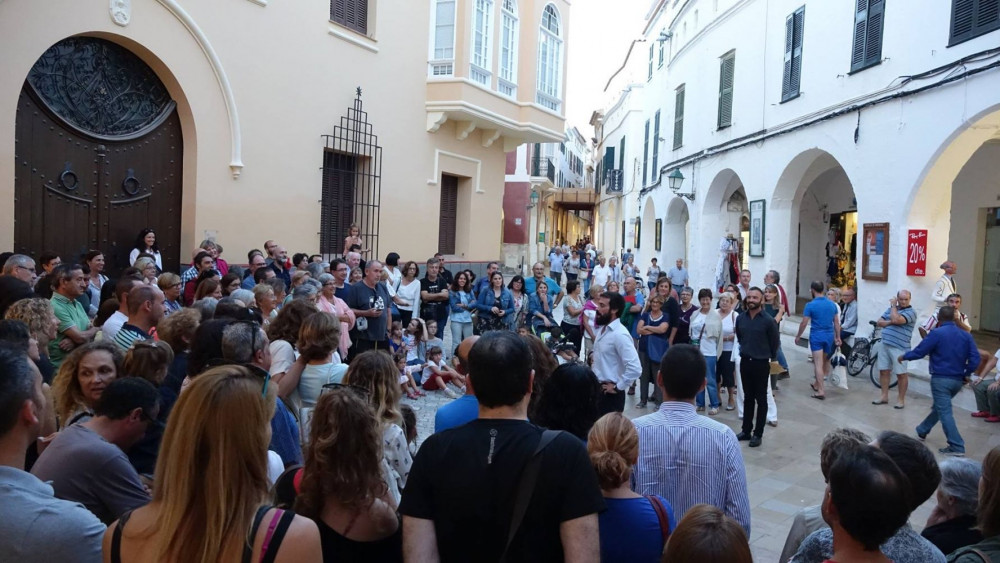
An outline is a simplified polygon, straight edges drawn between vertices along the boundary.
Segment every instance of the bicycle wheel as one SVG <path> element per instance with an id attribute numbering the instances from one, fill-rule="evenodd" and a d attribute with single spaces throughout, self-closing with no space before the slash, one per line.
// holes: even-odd
<path id="1" fill-rule="evenodd" d="M 870 345 L 869 340 L 861 338 L 855 340 L 854 346 L 848 359 L 847 373 L 852 376 L 856 376 L 862 372 L 869 361 Z"/>
<path id="2" fill-rule="evenodd" d="M 876 368 L 876 362 L 872 361 L 870 369 L 870 379 L 875 387 L 881 389 L 880 378 L 879 379 L 880 372 Z M 899 384 L 896 376 L 890 369 L 889 380 L 889 389 L 894 388 Z"/>

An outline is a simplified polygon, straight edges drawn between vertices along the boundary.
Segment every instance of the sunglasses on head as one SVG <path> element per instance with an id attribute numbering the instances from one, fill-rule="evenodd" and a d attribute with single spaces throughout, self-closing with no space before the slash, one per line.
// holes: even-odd
<path id="1" fill-rule="evenodd" d="M 255 321 L 247 320 L 238 320 L 233 322 L 233 324 L 244 324 L 251 327 L 251 354 L 253 354 L 256 348 L 256 342 L 261 328 L 260 324 Z M 264 382 L 262 388 L 262 397 L 266 398 L 268 386 L 271 378 L 269 371 L 264 379 Z"/>

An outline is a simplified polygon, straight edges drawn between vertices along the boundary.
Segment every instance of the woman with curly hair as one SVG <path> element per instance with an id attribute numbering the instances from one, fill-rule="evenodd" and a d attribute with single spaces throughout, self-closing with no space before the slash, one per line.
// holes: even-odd
<path id="1" fill-rule="evenodd" d="M 402 416 L 400 408 L 401 389 L 399 383 L 399 372 L 392 358 L 387 352 L 373 350 L 364 352 L 353 359 L 343 380 L 344 384 L 368 390 L 370 404 L 382 429 L 383 456 L 388 465 L 389 472 L 385 480 L 394 501 L 397 505 L 400 499 L 400 492 L 405 486 L 412 463 L 412 457 L 408 449 L 406 435 L 402 428 Z"/>
<path id="2" fill-rule="evenodd" d="M 147 254 L 153 257 L 157 268 L 162 270 L 162 260 L 158 246 L 156 242 L 156 234 L 152 228 L 147 228 L 140 231 L 136 238 L 135 244 L 129 255 L 129 264 L 134 266 L 140 255 Z"/>
<path id="3" fill-rule="evenodd" d="M 61 428 L 67 427 L 81 420 L 92 418 L 92 408 L 109 383 L 124 373 L 123 368 L 124 354 L 113 342 L 100 341 L 87 343 L 74 350 L 62 363 L 57 373 L 52 386 L 58 423 Z"/>
<path id="4" fill-rule="evenodd" d="M 544 382 L 540 400 L 536 405 L 535 414 L 530 420 L 540 426 L 554 430 L 565 430 L 586 442 L 588 433 L 599 415 L 598 403 L 602 393 L 601 387 L 594 372 L 586 365 L 575 363 L 561 365 L 553 371 L 550 377 Z"/>
<path id="5" fill-rule="evenodd" d="M 334 357 L 340 341 L 340 321 L 329 313 L 315 312 L 302 323 L 297 340 L 298 357 L 296 361 L 299 373 L 296 389 L 290 398 L 297 408 L 314 407 L 323 389 L 324 385 L 341 382 L 347 370 L 347 366 Z"/>
<path id="6" fill-rule="evenodd" d="M 240 561 L 297 561 L 313 563 L 322 560 L 319 534 L 315 524 L 308 519 L 269 505 L 267 453 L 271 433 L 270 424 L 276 404 L 274 387 L 250 369 L 242 366 L 221 366 L 207 371 L 194 379 L 178 400 L 165 431 L 155 473 L 155 485 L 152 501 L 147 505 L 125 514 L 107 529 L 103 544 L 105 559 L 111 561 L 233 562 Z M 285 529 L 284 535 L 274 534 L 275 529 Z"/>
<path id="7" fill-rule="evenodd" d="M 271 322 L 266 330 L 270 343 L 269 348 L 271 356 L 271 376 L 273 381 L 278 387 L 279 397 L 288 398 L 297 387 L 303 363 L 296 364 L 297 353 L 296 346 L 301 326 L 306 319 L 317 312 L 315 306 L 308 302 L 301 300 L 293 300 L 280 309 L 279 313 Z"/>
<path id="8" fill-rule="evenodd" d="M 313 412 L 310 440 L 295 506 L 296 512 L 313 520 L 318 525 L 325 560 L 351 562 L 402 562 L 401 526 L 395 511 L 395 502 L 380 474 L 385 463 L 381 449 L 381 426 L 361 394 L 351 388 L 338 388 L 323 392 Z"/>
<path id="9" fill-rule="evenodd" d="M 5 314 L 6 319 L 23 321 L 27 326 L 32 337 L 38 342 L 39 358 L 36 362 L 45 383 L 51 384 L 55 373 L 55 368 L 47 356 L 48 345 L 56 336 L 56 332 L 59 323 L 50 301 L 39 297 L 17 301 L 10 306 Z"/>

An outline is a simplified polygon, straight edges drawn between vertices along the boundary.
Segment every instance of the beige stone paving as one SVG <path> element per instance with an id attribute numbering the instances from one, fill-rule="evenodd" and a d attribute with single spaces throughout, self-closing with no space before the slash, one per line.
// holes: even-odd
<path id="1" fill-rule="evenodd" d="M 762 563 L 777 562 L 794 515 L 800 508 L 820 503 L 825 487 L 819 465 L 819 448 L 825 432 L 840 426 L 851 426 L 873 435 L 886 428 L 914 436 L 914 429 L 930 410 L 930 400 L 928 396 L 910 393 L 905 410 L 894 410 L 891 405 L 873 406 L 870 402 L 877 397 L 877 391 L 865 375 L 849 379 L 850 391 L 828 388 L 826 401 L 809 398 L 812 364 L 806 362 L 805 354 L 786 337 L 783 346 L 791 367 L 792 379 L 782 382 L 780 391 L 776 396 L 779 414 L 778 428 L 766 427 L 762 447 L 751 449 L 742 442 L 752 511 L 751 546 L 755 561 Z M 980 460 L 990 448 L 1000 445 L 1000 424 L 990 424 L 970 417 L 969 411 L 955 408 L 956 419 L 970 458 Z M 428 397 L 415 401 L 403 400 L 417 409 L 419 442 L 432 433 L 436 408 L 449 401 L 441 392 L 430 392 Z M 927 445 L 937 456 L 937 449 L 947 445 L 939 423 L 927 438 Z M 911 523 L 917 530 L 922 528 L 933 506 L 932 499 L 911 516 Z M 722 411 L 715 418 L 739 432 L 741 423 L 734 411 Z M 652 404 L 646 409 L 635 409 L 638 395 L 628 397 L 625 414 L 633 418 L 651 412 Z M 446 347 L 450 349 L 450 331 L 446 331 Z"/>

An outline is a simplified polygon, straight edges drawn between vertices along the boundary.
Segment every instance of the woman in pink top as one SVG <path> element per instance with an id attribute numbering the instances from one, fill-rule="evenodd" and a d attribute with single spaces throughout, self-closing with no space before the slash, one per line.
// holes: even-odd
<path id="1" fill-rule="evenodd" d="M 341 329 L 339 350 L 342 360 L 346 358 L 351 342 L 348 332 L 352 329 L 355 323 L 355 315 L 346 302 L 335 296 L 336 283 L 333 275 L 324 273 L 318 278 L 322 285 L 322 290 L 317 302 L 317 307 L 321 311 L 333 314 L 341 320 Z"/>

